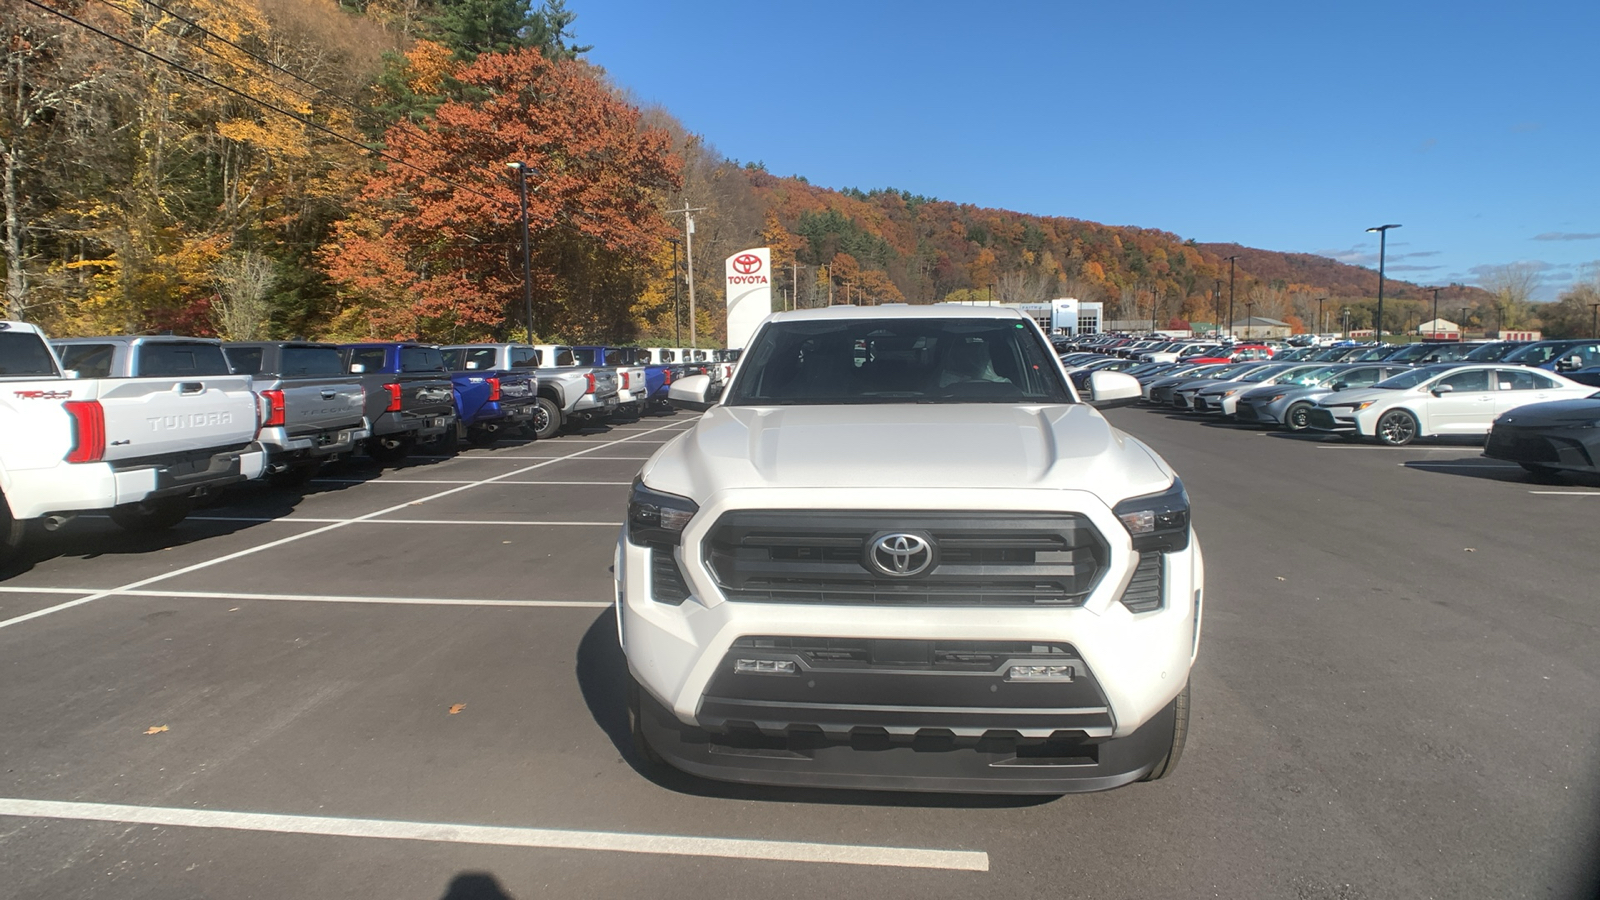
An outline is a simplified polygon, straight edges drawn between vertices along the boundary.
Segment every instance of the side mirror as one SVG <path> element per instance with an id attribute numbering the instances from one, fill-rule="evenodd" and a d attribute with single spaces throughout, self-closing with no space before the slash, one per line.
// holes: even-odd
<path id="1" fill-rule="evenodd" d="M 1567 369 L 1573 369 L 1582 368 L 1583 364 L 1582 358 L 1576 354 L 1561 361 L 1558 368 Z"/>
<path id="2" fill-rule="evenodd" d="M 1435 396 L 1441 396 L 1445 394 L 1451 393 L 1455 390 L 1453 384 L 1441 384 L 1433 386 L 1431 393 Z"/>
<path id="3" fill-rule="evenodd" d="M 1336 392 L 1341 391 L 1349 387 L 1348 382 L 1342 381 L 1337 381 L 1332 386 L 1332 390 Z"/>
<path id="4" fill-rule="evenodd" d="M 688 376 L 674 381 L 670 386 L 668 394 L 669 401 L 674 408 L 692 411 L 705 411 L 715 404 L 715 399 L 712 394 L 713 387 L 709 376 L 701 374 Z"/>
<path id="5" fill-rule="evenodd" d="M 1086 393 L 1083 398 L 1088 404 L 1098 409 L 1106 409 L 1127 406 L 1139 401 L 1143 395 L 1143 388 L 1136 378 L 1121 372 L 1094 371 L 1089 374 Z"/>
<path id="6" fill-rule="evenodd" d="M 356 363 L 352 363 L 349 368 L 350 374 L 364 374 L 366 370 L 365 364 Z"/>
<path id="7" fill-rule="evenodd" d="M 80 371 L 75 369 L 63 370 L 63 377 L 67 379 L 79 379 L 82 377 Z"/>

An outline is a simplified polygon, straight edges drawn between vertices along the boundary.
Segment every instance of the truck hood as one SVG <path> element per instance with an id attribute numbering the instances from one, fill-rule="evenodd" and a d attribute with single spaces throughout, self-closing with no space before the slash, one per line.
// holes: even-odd
<path id="1" fill-rule="evenodd" d="M 650 487 L 702 501 L 714 492 L 727 489 L 840 487 L 1073 489 L 1094 493 L 1110 506 L 1127 497 L 1159 492 L 1170 485 L 1174 473 L 1142 443 L 1117 430 L 1088 405 L 1017 406 L 976 404 L 928 405 L 713 407 L 688 431 L 662 448 L 641 472 Z"/>
<path id="2" fill-rule="evenodd" d="M 1529 404 L 1514 408 L 1497 421 L 1502 424 L 1513 424 L 1519 427 L 1565 426 L 1600 421 L 1600 393 L 1587 398 Z"/>

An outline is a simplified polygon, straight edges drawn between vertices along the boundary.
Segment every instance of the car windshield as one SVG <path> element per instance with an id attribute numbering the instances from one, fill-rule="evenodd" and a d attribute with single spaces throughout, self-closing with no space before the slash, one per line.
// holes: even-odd
<path id="1" fill-rule="evenodd" d="M 1465 355 L 1464 360 L 1476 362 L 1490 362 L 1501 361 L 1511 353 L 1525 345 L 1514 343 L 1492 343 L 1477 347 Z"/>
<path id="2" fill-rule="evenodd" d="M 1436 367 L 1431 366 L 1413 369 L 1377 383 L 1372 387 L 1389 390 L 1403 390 L 1416 387 L 1438 376 L 1449 369 L 1449 367 Z"/>
<path id="3" fill-rule="evenodd" d="M 1059 375 L 1059 365 L 1033 327 L 1008 319 L 932 317 L 774 322 L 759 331 L 724 404 L 732 406 L 927 403 L 1071 403 L 1073 397 Z"/>
<path id="4" fill-rule="evenodd" d="M 1506 355 L 1503 361 L 1537 366 L 1546 363 L 1569 345 L 1558 343 L 1538 343 L 1520 347 Z"/>
<path id="5" fill-rule="evenodd" d="M 1338 366 L 1315 366 L 1284 379 L 1284 383 L 1291 383 L 1303 386 L 1313 386 L 1325 384 L 1332 380 L 1335 375 L 1344 369 Z"/>
<path id="6" fill-rule="evenodd" d="M 1236 380 L 1245 383 L 1257 383 L 1265 381 L 1270 378 L 1283 372 L 1285 368 L 1277 366 L 1267 366 L 1243 376 Z"/>

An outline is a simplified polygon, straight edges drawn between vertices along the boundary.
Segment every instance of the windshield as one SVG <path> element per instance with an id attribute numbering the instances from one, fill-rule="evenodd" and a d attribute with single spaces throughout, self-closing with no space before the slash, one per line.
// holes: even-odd
<path id="1" fill-rule="evenodd" d="M 1274 366 L 1272 367 L 1265 367 L 1236 379 L 1240 382 L 1247 383 L 1259 383 L 1283 372 L 1282 368 Z"/>
<path id="2" fill-rule="evenodd" d="M 1424 367 L 1407 371 L 1383 381 L 1377 383 L 1372 387 L 1390 390 L 1401 390 L 1413 388 L 1440 375 L 1448 369 L 1437 367 Z"/>
<path id="3" fill-rule="evenodd" d="M 1313 386 L 1325 384 L 1331 380 L 1338 372 L 1343 371 L 1342 367 L 1334 366 L 1315 366 L 1284 379 L 1284 383 L 1291 383 L 1303 386 Z"/>
<path id="4" fill-rule="evenodd" d="M 763 328 L 748 351 L 725 405 L 742 406 L 919 403 L 1070 403 L 1073 398 L 1060 377 L 1058 363 L 1034 330 L 1022 323 L 1004 319 L 897 318 L 873 320 L 780 321 Z"/>
<path id="5" fill-rule="evenodd" d="M 1521 347 L 1511 352 L 1504 357 L 1504 361 L 1536 366 L 1546 363 L 1569 344 L 1547 343 L 1538 343 Z"/>
<path id="6" fill-rule="evenodd" d="M 1486 344 L 1475 348 L 1465 355 L 1464 359 L 1475 362 L 1491 362 L 1500 361 L 1514 351 L 1526 345 L 1508 342 Z"/>

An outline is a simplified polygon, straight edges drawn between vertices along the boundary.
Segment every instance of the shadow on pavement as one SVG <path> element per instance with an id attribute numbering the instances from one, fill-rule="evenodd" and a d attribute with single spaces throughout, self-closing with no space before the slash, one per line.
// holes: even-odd
<path id="1" fill-rule="evenodd" d="M 500 884 L 495 876 L 486 872 L 462 872 L 452 880 L 441 900 L 516 900 Z"/>
<path id="2" fill-rule="evenodd" d="M 1050 803 L 1059 798 L 1047 796 L 882 792 L 779 787 L 719 782 L 697 778 L 669 768 L 655 767 L 643 760 L 634 748 L 627 709 L 628 667 L 618 643 L 615 612 L 607 609 L 590 627 L 579 644 L 576 660 L 576 677 L 590 713 L 620 754 L 637 773 L 660 787 L 679 793 L 700 797 L 765 802 L 921 808 L 1022 808 Z"/>

